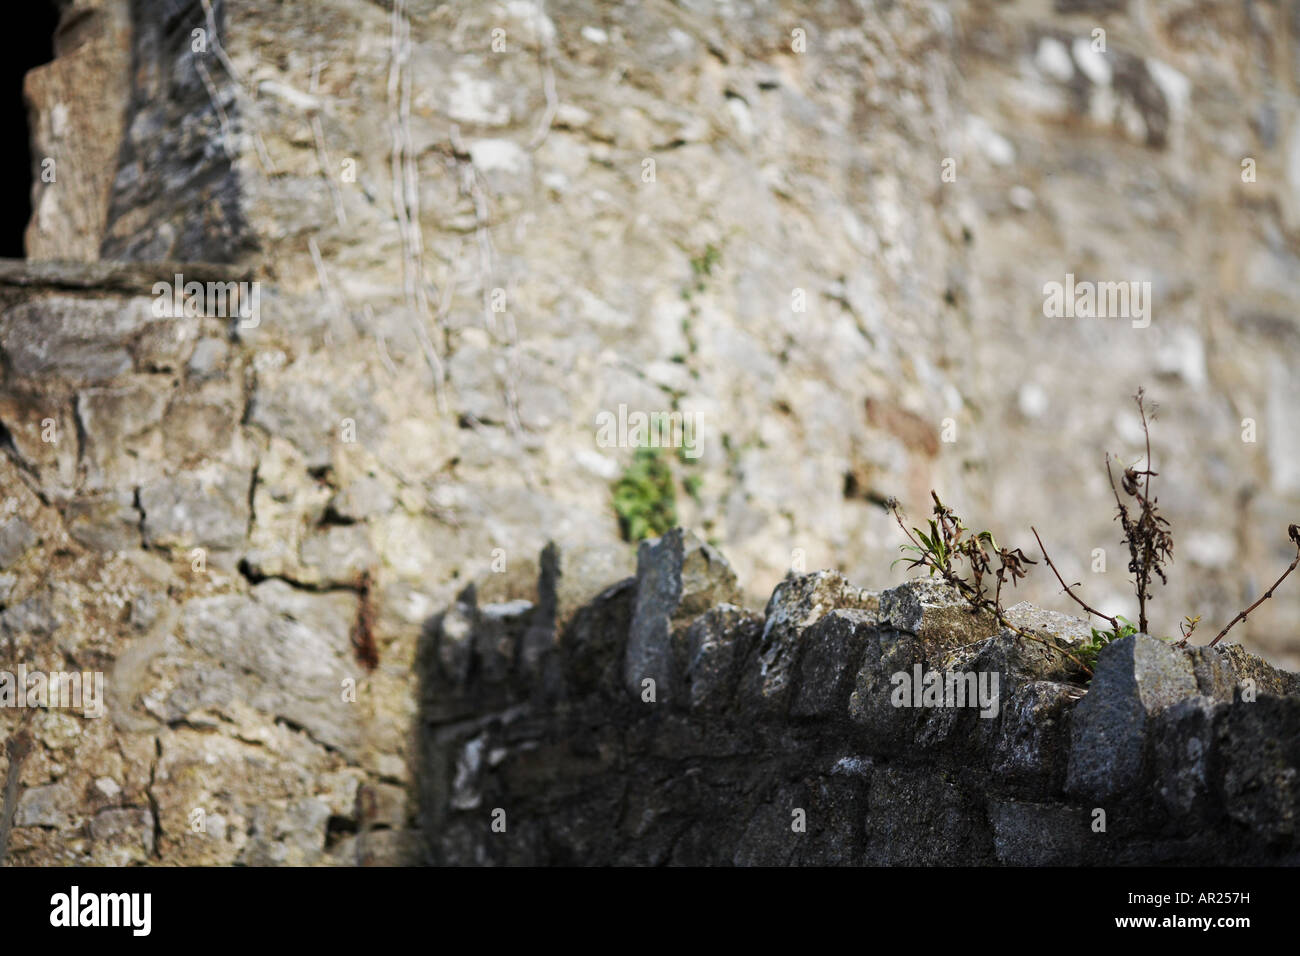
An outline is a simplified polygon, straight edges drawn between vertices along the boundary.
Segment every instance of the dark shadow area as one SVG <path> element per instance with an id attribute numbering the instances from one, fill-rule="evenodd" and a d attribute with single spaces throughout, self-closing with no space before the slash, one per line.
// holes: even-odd
<path id="1" fill-rule="evenodd" d="M 24 76 L 33 68 L 49 62 L 54 58 L 54 35 L 58 26 L 59 13 L 54 0 L 32 0 L 7 12 L 19 15 L 17 24 L 10 22 L 0 34 L 3 53 L 0 57 L 0 97 L 3 101 L 4 128 L 23 132 L 13 137 L 12 146 L 0 152 L 0 182 L 4 183 L 9 194 L 5 202 L 0 203 L 0 257 L 25 258 L 24 233 L 32 214 L 31 200 L 33 176 L 38 173 L 33 164 L 27 106 L 23 90 Z"/>
<path id="2" fill-rule="evenodd" d="M 235 98 L 226 94 L 233 81 L 212 52 L 193 52 L 193 30 L 206 28 L 205 12 L 198 0 L 131 0 L 131 88 L 124 128 L 140 123 L 160 131 L 156 138 L 139 144 L 124 136 L 115 167 L 138 167 L 139 174 L 114 183 L 110 196 L 100 258 L 113 261 L 157 262 L 166 261 L 229 263 L 246 262 L 259 248 L 242 207 L 242 187 L 225 134 L 238 125 Z M 213 4 L 218 38 L 225 33 L 225 5 Z M 219 111 L 202 77 L 205 70 L 223 105 Z M 134 214 L 145 225 L 119 228 L 119 219 Z M 151 215 L 140 217 L 140 210 L 149 210 Z"/>

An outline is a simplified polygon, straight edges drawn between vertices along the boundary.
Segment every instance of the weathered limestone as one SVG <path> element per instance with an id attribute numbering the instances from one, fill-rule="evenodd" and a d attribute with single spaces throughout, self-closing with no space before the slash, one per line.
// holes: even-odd
<path id="1" fill-rule="evenodd" d="M 111 724 L 42 715 L 22 785 L 71 793 L 56 827 L 17 827 L 9 852 L 17 863 L 392 862 L 421 845 L 417 804 L 368 833 L 357 810 L 357 785 L 423 787 L 429 720 L 447 728 L 526 705 L 625 701 L 630 634 L 634 669 L 658 668 L 673 721 L 603 726 L 600 709 L 522 772 L 487 748 L 477 770 L 489 786 L 504 772 L 521 795 L 555 782 L 551 759 L 592 769 L 555 801 L 601 830 L 549 844 L 536 820 L 519 825 L 534 850 L 642 861 L 707 859 L 716 847 L 713 821 L 691 810 L 688 824 L 603 769 L 630 745 L 654 755 L 672 808 L 767 799 L 773 766 L 755 754 L 781 753 L 782 790 L 826 808 L 814 822 L 865 813 L 867 760 L 974 757 L 1015 790 L 993 821 L 1042 813 L 1045 819 L 1091 809 L 1061 802 L 1080 691 L 1075 674 L 1040 644 L 1008 641 L 928 587 L 888 598 L 889 625 L 866 600 L 760 610 L 792 566 L 895 590 L 905 575 L 886 571 L 900 535 L 878 502 L 893 493 L 922 518 L 930 487 L 1024 545 L 1034 521 L 1093 603 L 1118 606 L 1127 592 L 1100 470 L 1105 450 L 1136 460 L 1121 382 L 1146 382 L 1165 409 L 1153 438 L 1178 543 L 1178 570 L 1159 600 L 1170 621 L 1186 613 L 1224 621 L 1291 557 L 1284 530 L 1299 508 L 1295 377 L 1300 140 L 1279 105 L 1300 21 L 1267 3 L 1212 37 L 1188 28 L 1180 4 L 1115 5 L 1060 17 L 1051 4 L 784 4 L 760 17 L 736 5 L 407 1 L 410 51 L 392 49 L 393 4 L 76 0 L 56 40 L 57 60 L 28 77 L 34 160 L 54 159 L 57 178 L 34 183 L 30 260 L 0 264 L 0 659 L 50 667 L 85 661 L 115 677 Z M 1233 649 L 1192 655 L 1197 693 L 1154 711 L 1123 766 L 1075 764 L 1081 780 L 1156 776 L 1159 804 L 1178 819 L 1286 828 L 1282 784 L 1258 785 L 1238 679 L 1253 676 L 1262 696 L 1293 696 L 1294 680 Z M 596 416 L 620 407 L 700 412 L 702 456 L 675 463 L 679 517 L 727 554 L 742 591 L 683 611 L 670 571 L 665 592 L 641 610 L 610 490 L 632 449 L 594 441 Z M 896 668 L 995 668 L 1002 674 L 997 720 L 942 709 L 894 709 L 887 702 Z M 1072 271 L 1100 282 L 1151 280 L 1151 326 L 1135 330 L 1127 319 L 1047 319 L 1041 289 Z M 154 282 L 260 282 L 261 323 L 153 315 Z M 270 665 L 292 615 L 267 605 L 266 584 L 279 582 L 335 616 L 314 643 L 328 694 Z M 1300 603 L 1273 600 L 1232 635 L 1272 661 L 1296 668 Z M 789 828 L 775 805 L 753 814 L 726 859 L 815 859 L 807 841 L 787 851 L 767 842 Z M 219 611 L 250 626 L 219 644 L 191 643 L 182 624 Z M 447 685 L 418 686 L 439 610 L 444 617 Z M 917 820 L 974 819 L 960 798 L 917 792 Z M 685 752 L 733 762 L 709 787 L 679 772 Z M 976 853 L 1026 858 L 1051 848 L 1012 841 L 1008 824 Z M 1040 566 L 1015 597 L 1060 607 L 1057 584 Z M 367 619 L 381 663 L 372 673 L 357 664 L 350 642 Z M 457 817 L 438 832 L 472 858 L 488 851 Z M 819 753 L 823 723 L 846 727 L 827 745 L 816 784 L 795 754 Z M 838 844 L 826 859 L 887 860 L 895 850 Z M 607 826 L 611 806 L 636 816 L 632 847 Z M 763 739 L 700 728 L 737 720 Z M 207 810 L 207 836 L 194 834 L 188 814 Z M 1080 626 L 1049 619 L 1041 625 L 1063 638 Z M 1107 30 L 1105 54 L 1080 26 Z M 389 101 L 390 75 L 412 105 Z M 0 737 L 13 732 L 14 713 L 0 712 Z"/>
<path id="2" fill-rule="evenodd" d="M 32 155 L 34 165 L 33 216 L 25 235 L 26 256 L 34 260 L 97 261 L 126 122 L 131 68 L 131 26 L 128 4 L 114 0 L 81 0 L 71 5 L 54 39 L 55 60 L 29 71 L 24 81 L 24 96 L 33 104 Z"/>

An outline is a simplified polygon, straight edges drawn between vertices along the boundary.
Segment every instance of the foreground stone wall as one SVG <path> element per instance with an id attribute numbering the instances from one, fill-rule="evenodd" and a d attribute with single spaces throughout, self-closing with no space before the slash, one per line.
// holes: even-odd
<path id="1" fill-rule="evenodd" d="M 1010 611 L 1012 622 L 1043 640 L 1027 640 L 972 616 L 952 589 L 922 580 L 880 592 L 861 591 L 830 570 L 786 578 L 760 615 L 728 602 L 735 580 L 719 554 L 678 530 L 641 546 L 636 576 L 612 585 L 567 616 L 554 612 L 563 581 L 563 554 L 551 552 L 541 605 L 479 603 L 470 591 L 441 617 L 420 658 L 423 682 L 421 804 L 430 860 L 451 864 L 1040 865 L 1299 862 L 1300 675 L 1275 670 L 1235 645 L 1181 650 L 1144 634 L 1104 648 L 1089 686 L 1068 652 L 1087 631 L 1082 622 L 1022 604 Z M 970 707 L 896 707 L 894 675 L 917 669 L 998 675 L 997 693 Z"/>

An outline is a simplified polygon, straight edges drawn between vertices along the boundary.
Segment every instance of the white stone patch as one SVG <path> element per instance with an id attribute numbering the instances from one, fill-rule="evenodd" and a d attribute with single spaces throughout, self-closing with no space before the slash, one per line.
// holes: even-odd
<path id="1" fill-rule="evenodd" d="M 1026 212 L 1030 211 L 1036 206 L 1036 199 L 1032 191 L 1025 187 L 1021 186 L 1015 186 L 1010 189 L 1008 195 L 1008 199 L 1012 206 L 1019 211 Z"/>
<path id="2" fill-rule="evenodd" d="M 871 757 L 846 756 L 839 759 L 830 771 L 834 775 L 868 776 L 874 763 Z"/>
<path id="3" fill-rule="evenodd" d="M 466 743 L 461 753 L 458 757 L 450 804 L 456 810 L 471 810 L 477 808 L 482 800 L 478 787 L 478 777 L 482 766 L 486 741 L 483 735 Z"/>
<path id="4" fill-rule="evenodd" d="M 1190 101 L 1191 83 L 1184 74 L 1157 59 L 1147 59 L 1146 64 L 1149 72 L 1162 93 L 1174 119 L 1181 120 L 1186 114 Z"/>
<path id="5" fill-rule="evenodd" d="M 1019 390 L 1017 396 L 1017 403 L 1020 411 L 1027 419 L 1037 419 L 1042 417 L 1048 409 L 1049 401 L 1047 394 L 1040 386 L 1032 383 L 1025 383 Z"/>
<path id="6" fill-rule="evenodd" d="M 420 622 L 428 619 L 435 609 L 429 596 L 411 591 L 404 595 L 403 608 L 402 612 L 405 620 Z"/>
<path id="7" fill-rule="evenodd" d="M 1117 109 L 1118 101 L 1113 90 L 1109 87 L 1102 87 L 1094 90 L 1088 105 L 1090 119 L 1100 125 L 1108 125 L 1114 122 Z"/>
<path id="8" fill-rule="evenodd" d="M 526 152 L 513 141 L 506 139 L 482 139 L 474 142 L 469 146 L 470 157 L 475 166 L 486 172 L 501 172 L 516 174 L 526 171 L 529 161 Z"/>
<path id="9" fill-rule="evenodd" d="M 755 131 L 753 120 L 748 106 L 744 101 L 735 97 L 729 97 L 727 101 L 727 107 L 732 116 L 740 135 L 746 139 L 752 139 Z"/>
<path id="10" fill-rule="evenodd" d="M 508 122 L 510 113 L 507 105 L 495 103 L 495 92 L 492 84 L 460 71 L 454 71 L 451 76 L 447 111 L 450 118 L 459 122 L 501 127 Z"/>
<path id="11" fill-rule="evenodd" d="M 627 326 L 632 323 L 630 318 L 601 299 L 589 290 L 580 287 L 574 293 L 579 303 L 579 314 L 585 322 L 600 326 L 617 328 Z"/>
<path id="12" fill-rule="evenodd" d="M 1040 39 L 1035 56 L 1035 63 L 1040 71 L 1058 82 L 1066 83 L 1074 76 L 1074 65 L 1066 46 L 1055 38 L 1045 36 Z"/>
<path id="13" fill-rule="evenodd" d="M 587 25 L 582 27 L 580 32 L 582 37 L 589 42 L 594 44 L 603 45 L 608 42 L 608 35 L 605 30 L 591 25 Z"/>
<path id="14" fill-rule="evenodd" d="M 1032 81 L 1018 82 L 1010 85 L 1007 90 L 1012 108 L 1019 112 L 1035 115 L 1057 117 L 1071 115 L 1072 108 L 1068 90 L 1060 85 L 1041 82 L 1037 77 L 1032 77 Z"/>
<path id="15" fill-rule="evenodd" d="M 271 80 L 263 80 L 258 85 L 258 94 L 268 94 L 277 98 L 302 111 L 313 111 L 321 108 L 322 102 L 318 97 L 302 92 L 286 84 Z"/>
<path id="16" fill-rule="evenodd" d="M 1127 410 L 1115 413 L 1112 423 L 1113 428 L 1125 445 L 1132 447 L 1145 447 L 1146 435 L 1138 417 Z M 1130 465 L 1134 463 L 1126 460 L 1123 464 Z"/>
<path id="17" fill-rule="evenodd" d="M 58 201 L 59 194 L 57 190 L 48 188 L 42 190 L 36 213 L 38 225 L 43 230 L 49 230 L 57 220 L 60 213 Z"/>
<path id="18" fill-rule="evenodd" d="M 1300 200 L 1300 114 L 1297 114 L 1288 142 L 1288 147 L 1286 151 L 1286 172 L 1288 184 L 1296 195 L 1297 200 Z"/>
<path id="19" fill-rule="evenodd" d="M 864 223 L 846 207 L 840 209 L 840 219 L 847 237 L 856 249 L 865 255 L 872 255 L 879 254 L 881 247 L 880 237 L 870 225 Z M 882 205 L 882 211 L 887 212 L 895 207 Z"/>
<path id="20" fill-rule="evenodd" d="M 552 20 L 545 14 L 540 6 L 530 0 L 511 0 L 506 5 L 507 15 L 512 19 L 528 25 L 530 31 L 527 39 L 546 45 L 552 44 L 556 35 L 556 29 Z"/>
<path id="21" fill-rule="evenodd" d="M 207 816 L 205 823 L 206 831 L 209 837 L 214 840 L 220 842 L 225 841 L 227 834 L 227 822 L 224 816 L 214 813 Z"/>
<path id="22" fill-rule="evenodd" d="M 843 287 L 843 293 L 849 305 L 866 330 L 878 344 L 891 338 L 887 322 L 888 310 L 875 277 L 864 271 L 850 277 Z"/>
<path id="23" fill-rule="evenodd" d="M 590 158 L 590 152 L 579 138 L 562 132 L 552 132 L 540 154 L 544 175 L 558 173 L 564 177 L 566 189 L 570 181 L 582 178 Z"/>
<path id="24" fill-rule="evenodd" d="M 1113 75 L 1113 69 L 1107 55 L 1093 50 L 1089 39 L 1077 38 L 1072 45 L 1073 59 L 1078 68 L 1095 86 L 1110 86 Z"/>
<path id="25" fill-rule="evenodd" d="M 51 133 L 54 138 L 62 138 L 67 130 L 68 116 L 68 110 L 66 105 L 62 102 L 56 102 L 51 110 Z"/>
<path id="26" fill-rule="evenodd" d="M 592 116 L 588 110 L 571 103 L 561 103 L 557 106 L 556 115 L 556 124 L 574 128 L 580 128 L 591 122 Z"/>
<path id="27" fill-rule="evenodd" d="M 493 619 L 505 619 L 518 616 L 529 610 L 533 606 L 531 602 L 525 599 L 515 599 L 509 601 L 487 604 L 480 609 L 483 617 Z"/>
<path id="28" fill-rule="evenodd" d="M 968 116 L 966 127 L 967 134 L 979 149 L 994 165 L 1005 166 L 1012 164 L 1016 157 L 1016 151 L 1012 143 L 994 130 L 983 118 L 976 116 Z"/>
<path id="29" fill-rule="evenodd" d="M 694 38 L 688 33 L 680 29 L 674 27 L 669 29 L 667 37 L 674 47 L 680 51 L 684 52 L 688 52 L 694 48 L 695 44 Z"/>
<path id="30" fill-rule="evenodd" d="M 428 569 L 440 558 L 429 542 L 436 536 L 430 529 L 431 521 L 414 518 L 402 512 L 395 512 L 378 523 L 376 550 L 398 576 L 418 577 L 421 568 Z"/>
<path id="31" fill-rule="evenodd" d="M 1189 385 L 1200 387 L 1206 385 L 1207 377 L 1204 345 L 1199 335 L 1191 329 L 1182 328 L 1173 331 L 1157 349 L 1155 360 L 1157 371 L 1162 374 L 1174 375 L 1182 379 Z"/>
<path id="32" fill-rule="evenodd" d="M 1145 141 L 1147 134 L 1147 124 L 1138 107 L 1131 101 L 1126 99 L 1119 104 L 1119 113 L 1120 125 L 1131 139 L 1138 142 Z"/>
<path id="33" fill-rule="evenodd" d="M 608 458 L 597 451 L 581 447 L 573 452 L 573 458 L 580 468 L 584 468 L 600 479 L 612 482 L 619 474 L 619 464 L 613 458 Z"/>
<path id="34" fill-rule="evenodd" d="M 612 459 L 591 449 L 579 448 L 574 451 L 574 459 L 578 465 L 599 478 L 606 480 L 613 480 L 619 475 L 619 464 Z"/>
<path id="35" fill-rule="evenodd" d="M 946 37 L 952 37 L 954 30 L 954 26 L 952 13 L 947 7 L 936 4 L 930 4 L 928 13 L 937 31 Z"/>

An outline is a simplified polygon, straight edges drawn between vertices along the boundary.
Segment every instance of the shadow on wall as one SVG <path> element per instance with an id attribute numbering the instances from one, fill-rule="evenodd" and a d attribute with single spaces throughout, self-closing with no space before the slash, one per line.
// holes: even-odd
<path id="1" fill-rule="evenodd" d="M 240 202 L 243 189 L 233 164 L 240 97 L 238 85 L 212 53 L 217 38 L 209 37 L 204 11 L 198 0 L 133 0 L 131 7 L 132 37 L 132 84 L 126 129 L 121 145 L 100 255 L 102 259 L 142 261 L 240 262 L 258 249 Z M 224 34 L 224 4 L 213 3 L 218 38 Z"/>

